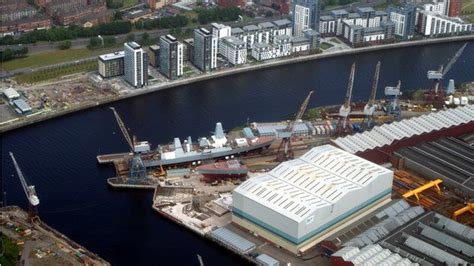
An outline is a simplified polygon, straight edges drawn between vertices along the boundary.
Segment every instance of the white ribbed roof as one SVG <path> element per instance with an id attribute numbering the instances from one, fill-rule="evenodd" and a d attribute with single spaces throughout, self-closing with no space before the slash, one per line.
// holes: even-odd
<path id="1" fill-rule="evenodd" d="M 332 141 L 338 146 L 348 152 L 353 153 L 361 152 L 366 150 L 389 145 L 398 140 L 430 132 L 444 128 L 448 128 L 454 126 L 467 123 L 474 121 L 474 105 L 465 105 L 467 106 L 435 112 L 417 117 L 375 127 L 372 130 L 350 136 L 339 138 Z"/>
<path id="2" fill-rule="evenodd" d="M 302 221 L 308 213 L 313 213 L 316 209 L 333 205 L 349 192 L 368 186 L 371 182 L 390 171 L 382 167 L 330 145 L 325 145 L 313 148 L 301 157 L 281 164 L 265 175 L 260 176 L 249 179 L 235 189 L 235 191 L 295 221 Z"/>
<path id="3" fill-rule="evenodd" d="M 346 261 L 351 262 L 355 265 L 418 265 L 417 263 L 413 263 L 409 260 L 391 252 L 390 250 L 382 248 L 380 245 L 376 244 L 374 245 L 369 245 L 361 249 L 354 247 L 344 247 L 333 254 L 332 256 L 340 257 Z"/>

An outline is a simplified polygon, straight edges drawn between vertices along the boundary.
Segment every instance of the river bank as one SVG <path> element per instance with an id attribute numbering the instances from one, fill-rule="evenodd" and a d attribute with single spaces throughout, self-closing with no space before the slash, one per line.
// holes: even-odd
<path id="1" fill-rule="evenodd" d="M 452 42 L 470 41 L 474 40 L 474 35 L 467 35 L 465 36 L 459 36 L 444 38 L 422 40 L 372 46 L 368 47 L 353 49 L 317 54 L 308 55 L 291 58 L 284 58 L 268 62 L 264 62 L 259 64 L 236 67 L 224 70 L 205 74 L 195 77 L 186 78 L 174 81 L 170 81 L 150 86 L 143 89 L 138 89 L 126 94 L 105 98 L 99 101 L 81 104 L 64 110 L 43 114 L 24 119 L 0 126 L 0 133 L 9 131 L 37 123 L 43 121 L 65 115 L 117 101 L 150 93 L 157 91 L 176 87 L 217 78 L 243 73 L 251 71 L 272 68 L 277 66 L 286 65 L 315 60 L 341 56 L 385 50 L 402 48 L 414 46 L 419 46 Z"/>

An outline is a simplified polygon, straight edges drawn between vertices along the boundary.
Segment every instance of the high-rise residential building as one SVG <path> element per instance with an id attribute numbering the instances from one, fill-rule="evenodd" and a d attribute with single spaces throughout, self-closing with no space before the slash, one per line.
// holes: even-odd
<path id="1" fill-rule="evenodd" d="M 219 54 L 223 55 L 231 64 L 236 65 L 242 64 L 246 63 L 247 51 L 245 43 L 236 37 L 232 36 L 228 36 L 221 39 L 221 42 L 219 48 Z"/>
<path id="2" fill-rule="evenodd" d="M 176 38 L 171 35 L 160 36 L 160 67 L 159 71 L 168 78 L 173 80 L 183 75 L 183 46 Z"/>
<path id="3" fill-rule="evenodd" d="M 219 39 L 224 37 L 231 36 L 231 27 L 223 24 L 213 23 L 211 23 L 212 28 L 212 32 L 213 36 L 219 40 Z"/>
<path id="4" fill-rule="evenodd" d="M 427 36 L 446 35 L 450 35 L 464 33 L 468 33 L 472 31 L 473 25 L 465 22 L 459 18 L 453 17 L 451 18 L 447 16 L 441 15 L 432 12 L 424 11 L 419 12 L 417 30 L 421 34 Z"/>
<path id="5" fill-rule="evenodd" d="M 319 16 L 320 0 L 293 0 L 292 3 L 293 25 L 293 35 L 297 37 L 304 37 L 304 30 L 310 29 L 319 30 Z"/>
<path id="6" fill-rule="evenodd" d="M 210 31 L 204 28 L 199 28 L 194 30 L 194 41 L 193 58 L 193 62 L 196 67 L 202 71 L 206 72 L 216 68 L 217 66 L 217 40 Z"/>
<path id="7" fill-rule="evenodd" d="M 137 88 L 142 87 L 147 84 L 148 72 L 148 67 L 147 56 L 146 52 L 142 49 L 140 45 L 135 42 L 128 42 L 124 44 L 124 68 L 125 80 L 131 85 Z"/>
<path id="8" fill-rule="evenodd" d="M 150 64 L 151 65 L 155 67 L 159 67 L 159 61 L 160 47 L 157 45 L 150 45 L 148 49 L 148 60 Z"/>
<path id="9" fill-rule="evenodd" d="M 100 75 L 104 78 L 106 78 L 124 75 L 124 62 L 125 52 L 123 51 L 119 51 L 121 52 L 117 52 L 108 54 L 100 55 L 98 58 L 98 71 Z"/>
<path id="10" fill-rule="evenodd" d="M 415 5 L 411 4 L 406 4 L 405 6 L 399 7 L 390 7 L 387 9 L 389 20 L 394 23 L 395 27 L 395 35 L 400 38 L 405 39 L 410 39 L 414 36 L 415 32 L 416 9 Z"/>

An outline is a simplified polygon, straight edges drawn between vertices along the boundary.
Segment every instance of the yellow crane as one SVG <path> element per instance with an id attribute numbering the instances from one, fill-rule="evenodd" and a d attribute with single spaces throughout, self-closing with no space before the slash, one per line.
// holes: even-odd
<path id="1" fill-rule="evenodd" d="M 432 181 L 431 181 L 426 184 L 419 187 L 415 189 L 409 191 L 403 194 L 404 199 L 405 198 L 408 198 L 414 195 L 417 199 L 418 201 L 419 199 L 419 198 L 418 194 L 425 190 L 430 189 L 428 188 L 434 187 L 437 189 L 438 193 L 441 193 L 441 188 L 440 190 L 439 184 L 443 182 L 442 181 L 441 179 L 437 179 Z"/>
<path id="2" fill-rule="evenodd" d="M 456 218 L 466 212 L 471 212 L 469 213 L 474 214 L 474 203 L 469 203 L 464 207 L 459 209 L 453 212 L 452 219 L 454 220 L 458 219 Z"/>

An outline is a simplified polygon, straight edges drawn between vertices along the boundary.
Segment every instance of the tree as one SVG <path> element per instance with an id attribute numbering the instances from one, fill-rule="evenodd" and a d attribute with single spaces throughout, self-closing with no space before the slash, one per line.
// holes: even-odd
<path id="1" fill-rule="evenodd" d="M 265 12 L 265 17 L 272 17 L 273 16 L 273 12 L 269 10 Z"/>
<path id="2" fill-rule="evenodd" d="M 142 35 L 141 39 L 142 41 L 146 41 L 149 40 L 149 34 L 146 32 L 145 31 Z"/>
<path id="3" fill-rule="evenodd" d="M 107 36 L 103 38 L 104 40 L 104 46 L 109 47 L 110 47 L 116 44 L 116 38 L 112 36 Z"/>
<path id="4" fill-rule="evenodd" d="M 71 41 L 65 41 L 61 43 L 58 46 L 59 49 L 61 50 L 65 50 L 70 48 L 71 46 Z"/>
<path id="5" fill-rule="evenodd" d="M 3 62 L 10 60 L 14 57 L 14 52 L 9 48 L 4 49 L 6 50 L 0 51 L 0 61 Z"/>
<path id="6" fill-rule="evenodd" d="M 131 33 L 127 35 L 126 38 L 126 42 L 130 42 L 135 41 L 135 34 Z"/>
<path id="7" fill-rule="evenodd" d="M 101 46 L 101 40 L 97 37 L 92 37 L 91 39 L 90 37 L 88 48 L 92 49 Z"/>

